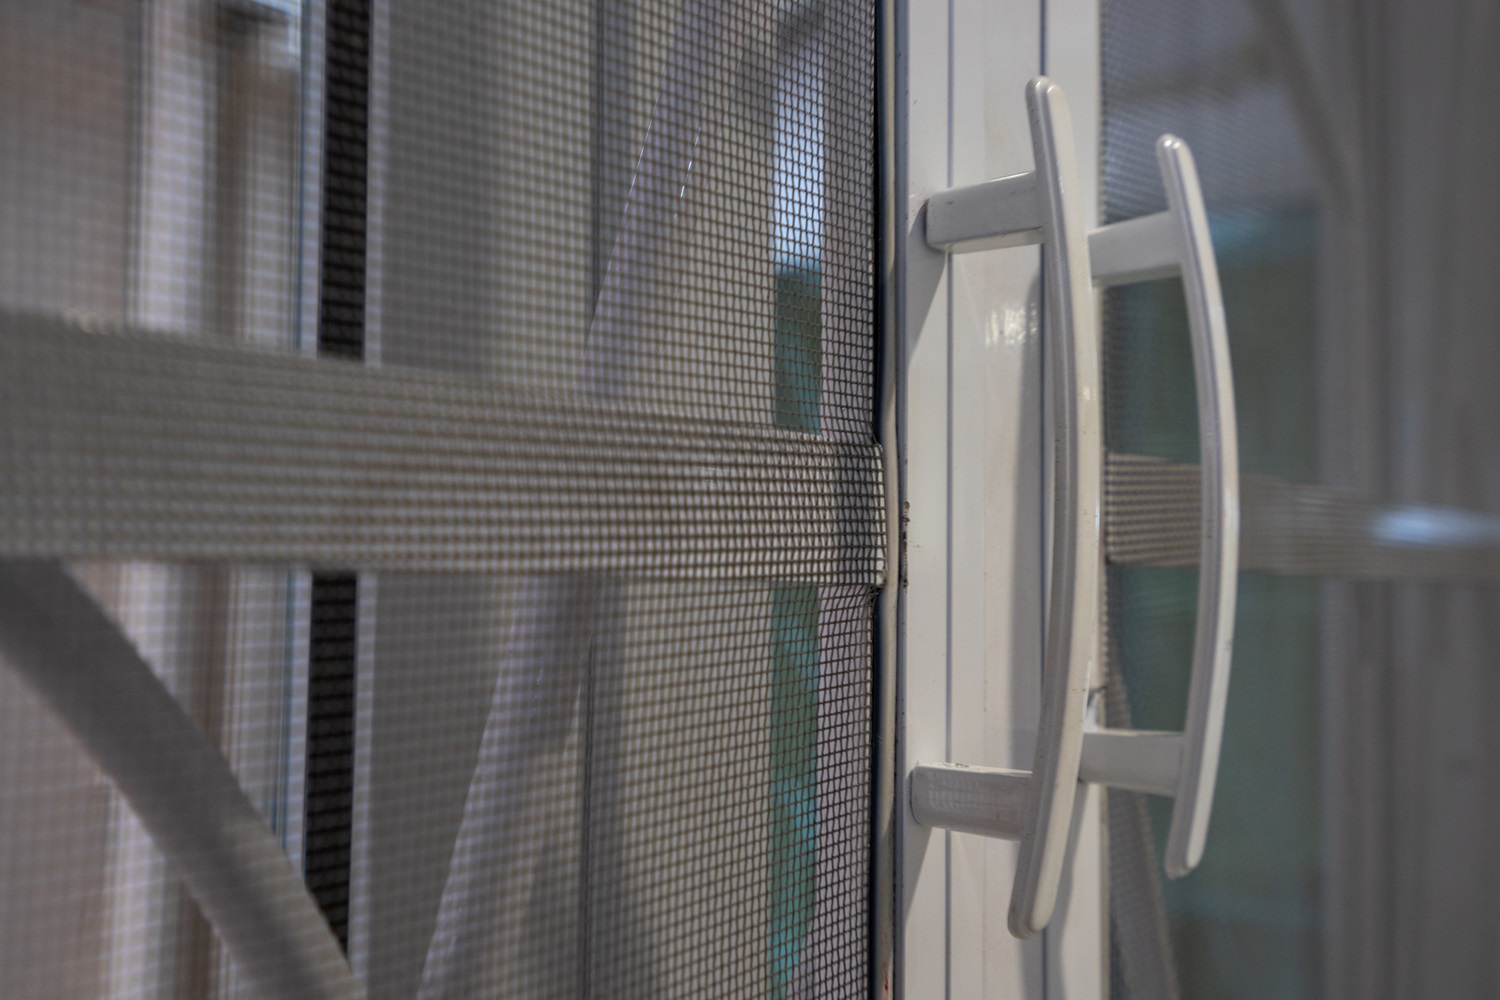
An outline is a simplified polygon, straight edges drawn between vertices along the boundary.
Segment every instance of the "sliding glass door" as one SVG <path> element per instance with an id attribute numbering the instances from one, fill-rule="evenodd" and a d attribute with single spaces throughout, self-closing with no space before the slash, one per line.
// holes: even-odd
<path id="1" fill-rule="evenodd" d="M 1493 282 L 1484 270 L 1499 241 L 1493 186 L 1480 178 L 1500 133 L 1488 112 L 1500 81 L 1490 59 L 1500 26 L 1484 4 L 1287 4 L 1272 0 L 1109 0 L 1100 4 L 897 5 L 893 178 L 902 525 L 900 733 L 897 978 L 909 995 L 1234 998 L 1491 996 L 1495 990 L 1492 832 L 1497 798 L 1492 655 L 1500 550 Z M 1013 909 L 1046 759 L 1048 654 L 1059 564 L 1058 449 L 1072 447 L 1058 393 L 1059 310 L 1067 293 L 1048 270 L 1048 247 L 1067 235 L 1029 202 L 1049 171 L 1024 88 L 1043 73 L 1069 98 L 1085 227 L 1111 226 L 1178 211 L 1164 182 L 1159 136 L 1177 135 L 1195 160 L 1222 297 L 1238 442 L 1238 568 L 1228 691 L 1209 829 L 1196 870 L 1168 879 L 1176 802 L 1148 766 L 1089 756 L 1095 731 L 1135 730 L 1166 742 L 1193 725 L 1196 651 L 1204 626 L 1205 410 L 1191 289 L 1159 261 L 1132 262 L 1103 238 L 1091 240 L 1102 417 L 1097 654 L 1082 718 L 1083 760 L 1058 905 L 1044 931 L 1019 941 Z M 1035 170 L 1037 175 L 981 190 L 973 185 Z M 1146 280 L 1115 286 L 1109 268 Z"/>
<path id="2" fill-rule="evenodd" d="M 1205 183 L 1231 336 L 1243 474 L 1242 570 L 1232 683 L 1213 833 L 1200 871 L 1157 887 L 1144 861 L 1165 820 L 1157 803 L 1111 798 L 1110 819 L 1116 994 L 1126 996 L 1243 997 L 1489 996 L 1494 990 L 1493 907 L 1483 897 L 1495 874 L 1481 831 L 1493 828 L 1496 758 L 1487 720 L 1495 703 L 1488 652 L 1500 558 L 1493 436 L 1495 368 L 1487 282 L 1466 279 L 1467 262 L 1495 245 L 1495 228 L 1468 170 L 1496 130 L 1480 109 L 1498 81 L 1486 62 L 1464 56 L 1496 30 L 1466 5 L 1380 5 L 1362 13 L 1336 5 L 1115 0 L 1103 6 L 1103 213 L 1112 219 L 1150 210 L 1153 180 L 1141 138 L 1169 130 L 1191 142 Z M 1184 321 L 1170 290 L 1144 285 L 1109 293 L 1104 312 L 1110 464 L 1109 710 L 1151 729 L 1174 724 L 1194 620 L 1190 501 L 1172 470 L 1197 462 Z M 1446 148 L 1430 174 L 1412 172 L 1418 157 Z"/>

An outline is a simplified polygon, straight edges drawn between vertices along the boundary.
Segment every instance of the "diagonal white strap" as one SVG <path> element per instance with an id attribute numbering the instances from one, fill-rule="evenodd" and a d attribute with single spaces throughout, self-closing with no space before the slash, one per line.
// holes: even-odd
<path id="1" fill-rule="evenodd" d="M 45 703 L 122 794 L 224 942 L 254 994 L 264 1000 L 355 1000 L 364 996 L 333 935 L 299 875 L 238 784 L 224 757 L 206 738 L 117 627 L 59 564 L 50 562 L 0 561 L 0 657 Z"/>

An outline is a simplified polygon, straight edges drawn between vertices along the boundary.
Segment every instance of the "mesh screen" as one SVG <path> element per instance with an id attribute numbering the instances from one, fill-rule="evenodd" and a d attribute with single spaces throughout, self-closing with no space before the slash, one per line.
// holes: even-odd
<path id="1" fill-rule="evenodd" d="M 0 5 L 0 559 L 59 560 L 225 766 L 304 890 L 267 889 L 270 910 L 311 905 L 368 997 L 597 996 L 841 997 L 868 992 L 872 593 L 884 574 L 880 467 L 873 439 L 874 5 L 870 0 L 558 0 L 549 3 L 389 0 L 67 0 Z M 0 996 L 259 996 L 274 977 L 245 957 L 267 942 L 229 916 L 149 816 L 200 776 L 163 758 L 136 765 L 87 739 L 88 678 L 49 686 L 16 620 L 1 623 L 0 748 Z"/>

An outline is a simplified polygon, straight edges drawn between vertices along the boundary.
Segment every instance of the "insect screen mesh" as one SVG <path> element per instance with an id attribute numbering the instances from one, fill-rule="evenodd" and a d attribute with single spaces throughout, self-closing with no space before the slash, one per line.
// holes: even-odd
<path id="1" fill-rule="evenodd" d="M 563 0 L 547 3 L 381 0 L 67 0 L 54 4 L 0 3 L 0 549 L 0 588 L 17 597 L 0 633 L 0 992 L 3 996 L 855 996 L 867 991 L 872 595 L 884 572 L 880 468 L 873 438 L 873 4 L 863 0 Z"/>

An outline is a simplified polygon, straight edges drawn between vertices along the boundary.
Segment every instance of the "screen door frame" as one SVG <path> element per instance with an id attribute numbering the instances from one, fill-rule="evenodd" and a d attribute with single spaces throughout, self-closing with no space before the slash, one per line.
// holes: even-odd
<path id="1" fill-rule="evenodd" d="M 892 374 L 882 428 L 892 475 L 899 573 L 882 599 L 882 651 L 895 668 L 889 682 L 895 743 L 892 864 L 896 891 L 889 953 L 877 961 L 877 995 L 913 997 L 1103 998 L 1108 984 L 1106 841 L 1099 789 L 1081 789 L 1070 858 L 1056 915 L 1046 931 L 1025 942 L 1009 935 L 1005 918 L 1016 865 L 1017 844 L 921 827 L 911 815 L 905 777 L 916 762 L 941 760 L 1030 769 L 1038 714 L 1047 553 L 1048 402 L 1042 363 L 1041 319 L 1046 306 L 1037 247 L 951 257 L 928 248 L 923 235 L 923 205 L 936 192 L 1034 168 L 1023 90 L 1027 80 L 1043 72 L 1065 88 L 1073 110 L 1088 226 L 1098 222 L 1099 8 L 1097 0 L 953 0 L 942 6 L 895 0 L 886 9 L 886 179 L 886 354 Z"/>

